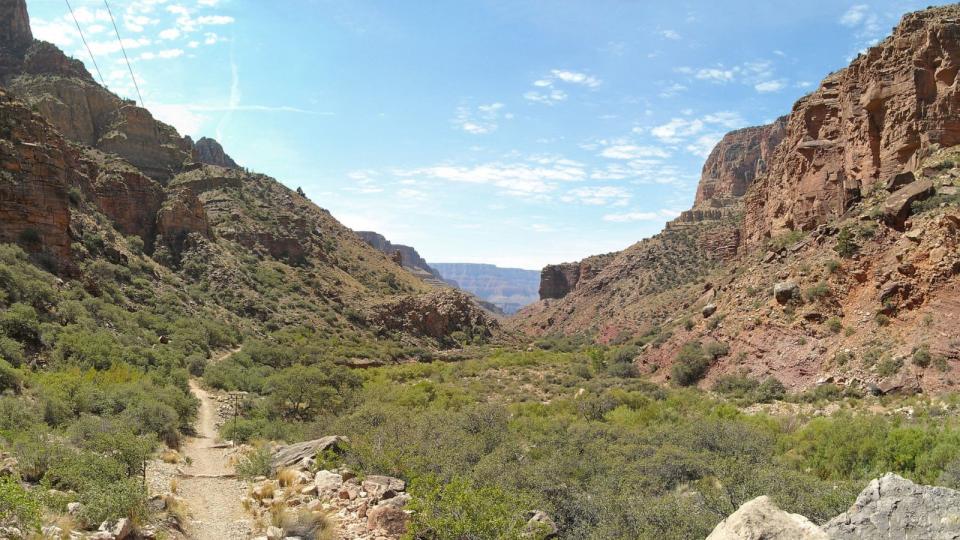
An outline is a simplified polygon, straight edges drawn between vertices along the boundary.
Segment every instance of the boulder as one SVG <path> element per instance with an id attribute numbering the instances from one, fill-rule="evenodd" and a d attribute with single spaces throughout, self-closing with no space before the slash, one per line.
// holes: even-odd
<path id="1" fill-rule="evenodd" d="M 777 507 L 767 496 L 761 496 L 745 503 L 735 512 L 718 524 L 707 538 L 707 540 L 829 540 L 827 533 L 803 516 L 786 512 Z"/>
<path id="2" fill-rule="evenodd" d="M 890 176 L 885 183 L 885 187 L 888 191 L 892 192 L 896 191 L 902 187 L 912 183 L 916 180 L 914 173 L 911 171 L 908 171 Z"/>
<path id="3" fill-rule="evenodd" d="M 702 314 L 704 318 L 708 318 L 716 312 L 717 308 L 716 304 L 710 304 L 707 305 L 702 308 Z"/>
<path id="4" fill-rule="evenodd" d="M 284 531 L 280 528 L 275 526 L 271 526 L 266 529 L 266 536 L 268 540 L 282 540 L 284 537 Z"/>
<path id="5" fill-rule="evenodd" d="M 393 477 L 378 475 L 370 475 L 365 478 L 361 484 L 364 490 L 374 499 L 388 499 L 393 497 L 405 490 L 405 481 Z"/>
<path id="6" fill-rule="evenodd" d="M 409 515 L 404 509 L 411 497 L 407 494 L 402 494 L 395 497 L 384 500 L 372 508 L 367 510 L 367 530 L 379 530 L 389 534 L 399 535 L 405 533 L 409 519 Z"/>
<path id="7" fill-rule="evenodd" d="M 774 295 L 777 302 L 782 305 L 786 304 L 792 300 L 799 297 L 800 290 L 799 285 L 792 281 L 785 281 L 774 284 Z"/>
<path id="8" fill-rule="evenodd" d="M 903 230 L 906 220 L 910 217 L 912 210 L 911 206 L 914 202 L 926 199 L 934 194 L 934 186 L 930 180 L 921 180 L 913 183 L 890 195 L 884 203 L 882 210 L 882 216 L 885 223 L 890 226 L 898 230 Z"/>
<path id="9" fill-rule="evenodd" d="M 834 540 L 881 538 L 906 540 L 960 538 L 960 492 L 951 489 L 918 485 L 895 474 L 890 473 L 874 480 L 861 492 L 853 506 L 846 512 L 834 518 L 824 525 L 824 529 Z"/>
<path id="10" fill-rule="evenodd" d="M 339 453 L 342 449 L 342 445 L 349 441 L 344 437 L 334 435 L 282 447 L 273 454 L 271 460 L 271 468 L 275 472 L 285 468 L 293 467 L 301 463 L 306 459 L 312 458 L 319 453 L 329 450 Z"/>
<path id="11" fill-rule="evenodd" d="M 323 470 L 316 472 L 314 480 L 314 484 L 319 495 L 336 493 L 340 488 L 344 481 L 342 475 Z"/>

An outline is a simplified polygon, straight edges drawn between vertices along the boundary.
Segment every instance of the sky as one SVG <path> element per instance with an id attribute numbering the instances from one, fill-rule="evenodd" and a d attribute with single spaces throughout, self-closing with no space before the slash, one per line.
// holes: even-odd
<path id="1" fill-rule="evenodd" d="M 926 1 L 773 0 L 761 2 L 582 0 L 108 0 L 147 109 L 185 135 L 215 137 L 239 164 L 304 190 L 308 197 L 353 230 L 377 230 L 393 242 L 414 246 L 428 262 L 470 262 L 531 269 L 622 249 L 661 230 L 665 222 L 691 206 L 703 161 L 723 134 L 731 129 L 766 123 L 789 112 L 796 99 L 815 89 L 821 79 L 888 34 L 903 14 L 930 4 Z M 63 0 L 27 0 L 34 36 L 59 45 L 120 96 L 138 99 L 103 0 L 70 0 L 101 75 L 97 73 Z"/>

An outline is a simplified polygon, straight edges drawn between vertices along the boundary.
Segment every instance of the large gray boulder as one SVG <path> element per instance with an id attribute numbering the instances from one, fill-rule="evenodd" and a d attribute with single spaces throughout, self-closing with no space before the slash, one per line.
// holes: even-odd
<path id="1" fill-rule="evenodd" d="M 960 492 L 945 488 L 918 485 L 893 473 L 888 473 L 882 477 L 874 480 L 861 492 L 853 506 L 846 512 L 829 521 L 823 528 L 832 538 L 839 540 L 855 539 L 928 540 L 960 539 Z"/>
<path id="2" fill-rule="evenodd" d="M 828 535 L 804 516 L 783 511 L 766 496 L 761 496 L 743 504 L 738 510 L 719 523 L 706 540 L 829 540 Z"/>
<path id="3" fill-rule="evenodd" d="M 340 452 L 344 443 L 348 442 L 345 437 L 334 435 L 295 444 L 279 448 L 272 456 L 271 461 L 271 467 L 274 472 L 287 468 L 301 466 L 305 460 L 311 460 L 320 453 L 329 450 L 336 452 Z"/>

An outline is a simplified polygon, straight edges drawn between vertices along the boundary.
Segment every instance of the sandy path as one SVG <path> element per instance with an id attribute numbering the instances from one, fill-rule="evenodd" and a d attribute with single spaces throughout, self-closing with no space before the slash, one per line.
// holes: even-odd
<path id="1" fill-rule="evenodd" d="M 217 420 L 217 403 L 200 385 L 197 380 L 190 380 L 190 391 L 201 401 L 196 426 L 196 436 L 188 438 L 182 448 L 182 452 L 189 462 L 178 476 L 179 487 L 178 494 L 187 502 L 190 518 L 186 532 L 191 539 L 201 540 L 243 539 L 252 537 L 252 526 L 249 516 L 240 504 L 248 489 L 245 483 L 237 479 L 230 463 L 230 446 L 218 443 Z M 222 360 L 236 351 L 230 351 L 217 359 Z"/>

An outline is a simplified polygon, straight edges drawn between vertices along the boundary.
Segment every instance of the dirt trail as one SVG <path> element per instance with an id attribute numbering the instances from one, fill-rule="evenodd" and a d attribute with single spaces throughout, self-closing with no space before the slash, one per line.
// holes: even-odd
<path id="1" fill-rule="evenodd" d="M 182 449 L 184 456 L 190 460 L 179 476 L 179 494 L 187 503 L 190 515 L 187 531 L 189 537 L 198 540 L 215 540 L 248 538 L 252 536 L 252 526 L 249 516 L 240 504 L 247 491 L 245 483 L 237 479 L 230 463 L 230 447 L 217 441 L 217 403 L 200 385 L 198 381 L 190 380 L 191 392 L 201 401 L 196 426 L 196 436 L 188 438 Z M 236 351 L 232 351 L 221 356 L 219 361 Z"/>

